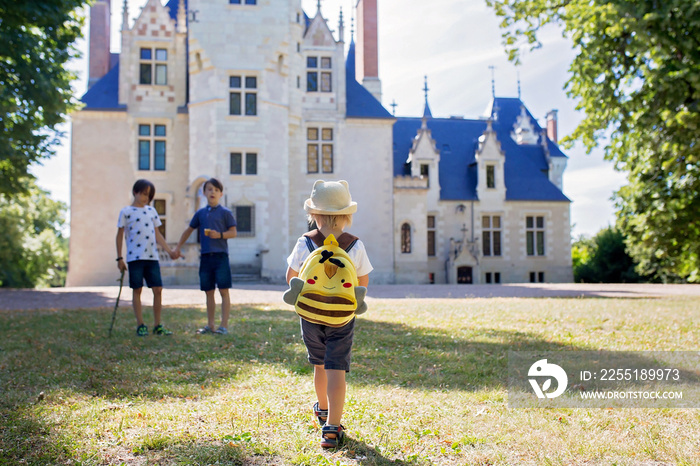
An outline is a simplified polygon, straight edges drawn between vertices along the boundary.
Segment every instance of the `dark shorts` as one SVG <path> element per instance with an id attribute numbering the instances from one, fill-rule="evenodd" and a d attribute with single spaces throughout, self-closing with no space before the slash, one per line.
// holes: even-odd
<path id="1" fill-rule="evenodd" d="M 323 365 L 325 370 L 343 370 L 346 372 L 350 372 L 351 352 L 354 334 L 354 329 L 355 319 L 342 327 L 333 327 L 312 323 L 300 318 L 302 337 L 307 349 L 308 359 L 311 364 L 318 365 Z"/>
<path id="2" fill-rule="evenodd" d="M 200 282 L 200 290 L 207 291 L 213 290 L 218 286 L 219 289 L 228 289 L 232 287 L 232 283 L 231 272 L 228 253 L 209 253 L 201 255 L 199 272 Z"/>
<path id="3" fill-rule="evenodd" d="M 159 262 L 155 260 L 136 260 L 136 261 L 127 262 L 129 274 L 129 284 L 130 288 L 134 289 L 143 288 L 144 278 L 149 288 L 158 287 L 162 287 L 162 280 L 160 271 Z"/>

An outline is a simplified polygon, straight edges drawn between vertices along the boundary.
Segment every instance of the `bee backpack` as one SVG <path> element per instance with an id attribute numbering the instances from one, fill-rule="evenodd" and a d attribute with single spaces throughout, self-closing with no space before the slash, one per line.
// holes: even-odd
<path id="1" fill-rule="evenodd" d="M 311 253 L 302 264 L 298 277 L 294 277 L 290 282 L 290 288 L 284 295 L 284 301 L 293 306 L 298 315 L 309 322 L 334 327 L 341 327 L 347 324 L 358 314 L 364 313 L 368 309 L 364 300 L 367 289 L 359 285 L 356 269 L 347 252 L 355 245 L 357 238 L 344 232 L 338 240 L 332 235 L 324 239 L 319 230 L 305 235 Z M 317 248 L 314 240 L 323 245 Z M 341 247 L 341 242 L 345 247 Z"/>

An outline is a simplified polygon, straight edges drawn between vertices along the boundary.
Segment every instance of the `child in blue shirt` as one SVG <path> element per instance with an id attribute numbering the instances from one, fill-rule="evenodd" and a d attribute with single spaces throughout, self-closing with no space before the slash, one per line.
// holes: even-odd
<path id="1" fill-rule="evenodd" d="M 229 290 L 232 284 L 227 240 L 237 237 L 236 221 L 231 210 L 219 204 L 223 194 L 223 185 L 219 180 L 212 178 L 204 183 L 203 190 L 208 202 L 207 206 L 197 211 L 191 221 L 188 228 L 184 231 L 174 251 L 179 255 L 181 247 L 195 229 L 199 229 L 201 244 L 201 253 L 199 273 L 200 281 L 200 288 L 206 295 L 207 317 L 208 321 L 207 325 L 196 332 L 203 334 L 213 333 L 222 334 L 227 334 L 228 323 L 230 311 L 230 301 Z M 222 299 L 222 314 L 220 326 L 215 330 L 215 290 L 217 285 Z"/>

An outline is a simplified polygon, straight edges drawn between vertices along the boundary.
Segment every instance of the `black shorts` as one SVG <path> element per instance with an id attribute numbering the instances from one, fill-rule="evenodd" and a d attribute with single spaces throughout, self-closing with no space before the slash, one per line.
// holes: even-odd
<path id="1" fill-rule="evenodd" d="M 201 255 L 199 272 L 200 282 L 200 289 L 205 292 L 213 290 L 218 286 L 219 289 L 230 289 L 232 286 L 232 279 L 228 253 L 206 253 Z"/>
<path id="2" fill-rule="evenodd" d="M 311 364 L 318 365 L 323 365 L 326 370 L 343 370 L 346 372 L 350 372 L 351 352 L 354 334 L 354 330 L 355 318 L 342 327 L 333 327 L 312 323 L 300 317 L 301 325 L 301 331 L 303 340 L 307 349 L 308 359 Z"/>
<path id="3" fill-rule="evenodd" d="M 162 281 L 159 264 L 158 260 L 135 260 L 127 263 L 129 272 L 129 288 L 136 289 L 142 288 L 144 279 L 149 288 L 158 287 L 162 287 Z"/>

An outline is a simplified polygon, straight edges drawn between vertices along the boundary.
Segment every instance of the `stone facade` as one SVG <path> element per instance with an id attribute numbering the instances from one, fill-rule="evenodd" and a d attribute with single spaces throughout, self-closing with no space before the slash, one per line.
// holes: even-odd
<path id="1" fill-rule="evenodd" d="M 73 115 L 71 218 L 71 240 L 68 286 L 113 284 L 118 272 L 113 258 L 118 210 L 131 203 L 131 187 L 136 179 L 146 178 L 154 182 L 167 242 L 175 244 L 196 210 L 204 204 L 200 189 L 207 178 L 216 177 L 224 183 L 224 204 L 245 217 L 237 238 L 229 241 L 233 274 L 254 275 L 271 282 L 283 282 L 287 256 L 298 236 L 309 229 L 302 206 L 316 179 L 347 180 L 359 208 L 350 231 L 363 239 L 375 269 L 370 277 L 374 283 L 449 283 L 464 282 L 479 283 L 496 280 L 504 283 L 529 281 L 532 274 L 547 281 L 571 281 L 569 201 L 533 202 L 507 200 L 503 167 L 506 160 L 493 130 L 485 130 L 476 155 L 479 182 L 476 199 L 445 199 L 441 190 L 441 152 L 431 134 L 429 118 L 424 118 L 407 157 L 408 173 L 396 175 L 396 122 L 374 98 L 382 98 L 377 59 L 376 1 L 362 0 L 358 6 L 362 45 L 357 54 L 361 70 L 354 71 L 354 44 L 347 56 L 342 19 L 335 38 L 319 11 L 312 19 L 305 15 L 298 0 L 271 0 L 251 5 L 188 0 L 171 0 L 166 7 L 157 0 L 149 0 L 133 26 L 129 28 L 125 13 L 119 66 L 90 80 L 96 82 L 83 99 L 87 108 Z M 184 249 L 184 257 L 174 262 L 161 253 L 161 266 L 165 284 L 197 284 L 198 240 L 193 233 Z M 492 237 L 498 231 L 500 255 L 483 255 L 483 216 L 499 217 L 500 227 L 487 229 Z M 566 158 L 550 156 L 550 177 L 560 185 Z M 546 241 L 544 255 L 528 254 L 528 235 Z M 486 188 L 487 166 L 495 167 L 495 188 Z M 307 82 L 315 72 L 317 89 L 309 92 Z M 527 218 L 544 224 L 527 230 Z M 410 250 L 405 250 L 406 227 L 410 230 Z M 358 89 L 355 75 L 368 89 Z"/>

